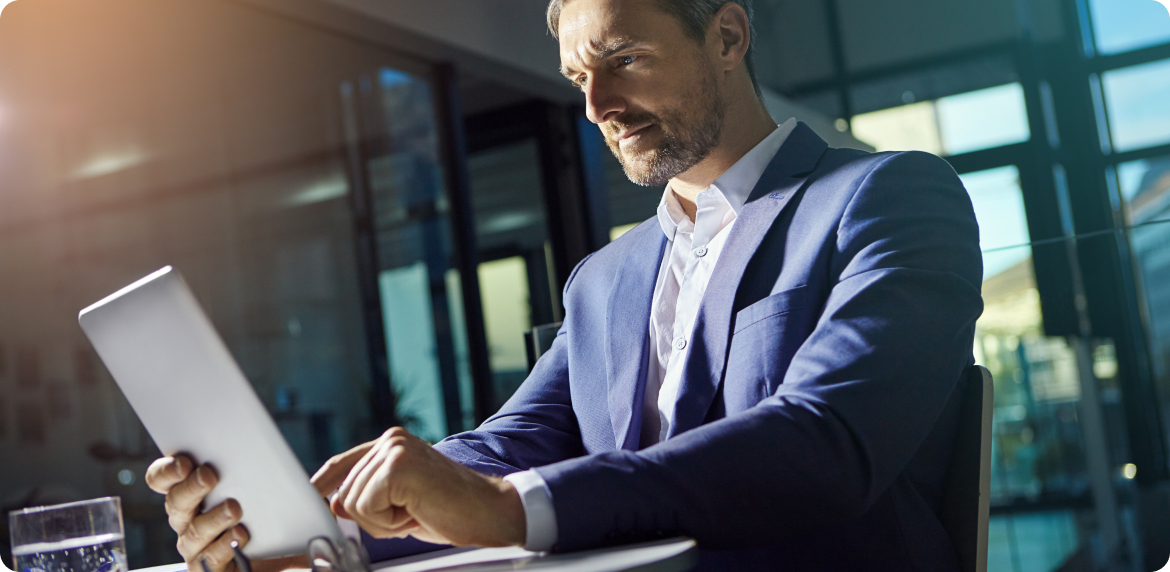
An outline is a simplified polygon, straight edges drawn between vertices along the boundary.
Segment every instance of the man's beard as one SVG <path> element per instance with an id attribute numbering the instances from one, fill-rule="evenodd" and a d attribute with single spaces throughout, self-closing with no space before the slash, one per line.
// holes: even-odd
<path id="1" fill-rule="evenodd" d="M 706 158 L 720 141 L 726 106 L 718 89 L 714 72 L 704 75 L 701 83 L 690 97 L 679 98 L 687 102 L 685 109 L 671 109 L 657 114 L 641 111 L 627 112 L 602 127 L 607 145 L 620 162 L 628 178 L 636 184 L 646 186 L 661 186 Z M 629 128 L 636 128 L 644 125 L 657 126 L 663 133 L 655 148 L 625 153 L 613 135 Z"/>

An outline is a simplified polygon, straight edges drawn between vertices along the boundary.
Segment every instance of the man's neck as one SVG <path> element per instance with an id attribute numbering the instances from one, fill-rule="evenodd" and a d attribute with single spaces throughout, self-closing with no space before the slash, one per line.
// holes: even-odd
<path id="1" fill-rule="evenodd" d="M 719 145 L 703 160 L 685 172 L 670 180 L 670 186 L 687 216 L 694 222 L 697 209 L 695 201 L 698 193 L 709 188 L 713 182 L 776 129 L 775 123 L 762 104 L 753 106 L 745 113 L 728 113 Z"/>

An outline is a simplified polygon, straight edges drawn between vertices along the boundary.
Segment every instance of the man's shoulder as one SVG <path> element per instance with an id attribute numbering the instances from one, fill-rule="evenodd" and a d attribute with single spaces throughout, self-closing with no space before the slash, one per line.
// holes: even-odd
<path id="1" fill-rule="evenodd" d="M 954 174 L 953 169 L 945 159 L 929 153 L 920 151 L 894 151 L 870 152 L 845 148 L 828 148 L 814 171 L 822 177 L 828 174 L 836 174 L 858 178 L 862 178 L 879 169 L 910 173 L 921 172 L 940 172 Z"/>

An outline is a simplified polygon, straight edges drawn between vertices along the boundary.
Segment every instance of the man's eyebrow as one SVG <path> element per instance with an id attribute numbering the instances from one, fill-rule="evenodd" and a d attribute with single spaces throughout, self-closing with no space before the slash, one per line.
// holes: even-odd
<path id="1" fill-rule="evenodd" d="M 591 42 L 595 59 L 602 60 L 609 58 L 615 54 L 627 49 L 634 45 L 637 42 L 631 38 L 622 37 L 603 42 Z M 560 73 L 572 81 L 573 75 L 577 72 L 574 68 L 561 66 Z"/>

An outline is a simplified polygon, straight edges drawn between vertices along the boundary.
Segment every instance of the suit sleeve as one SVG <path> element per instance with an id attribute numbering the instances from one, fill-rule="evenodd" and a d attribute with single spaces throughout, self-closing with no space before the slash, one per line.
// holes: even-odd
<path id="1" fill-rule="evenodd" d="M 952 169 L 943 160 L 920 152 L 882 157 L 859 182 L 842 215 L 830 264 L 832 288 L 813 332 L 796 353 L 776 393 L 745 412 L 709 423 L 639 452 L 617 451 L 575 459 L 536 469 L 548 484 L 558 517 L 558 551 L 602 546 L 613 538 L 653 536 L 657 530 L 689 535 L 708 548 L 760 547 L 782 535 L 848 522 L 863 516 L 905 468 L 933 428 L 971 355 L 974 322 L 982 310 L 980 291 L 982 267 L 977 228 L 968 195 Z"/>
<path id="2" fill-rule="evenodd" d="M 483 474 L 501 476 L 583 455 L 584 451 L 577 420 L 571 404 L 568 370 L 567 329 L 563 326 L 548 351 L 542 355 L 526 380 L 500 410 L 475 430 L 454 435 L 435 445 L 435 449 L 452 459 Z M 577 265 L 566 284 L 566 293 L 581 267 L 588 261 L 587 257 Z M 573 317 L 566 314 L 565 325 L 569 324 Z"/>

